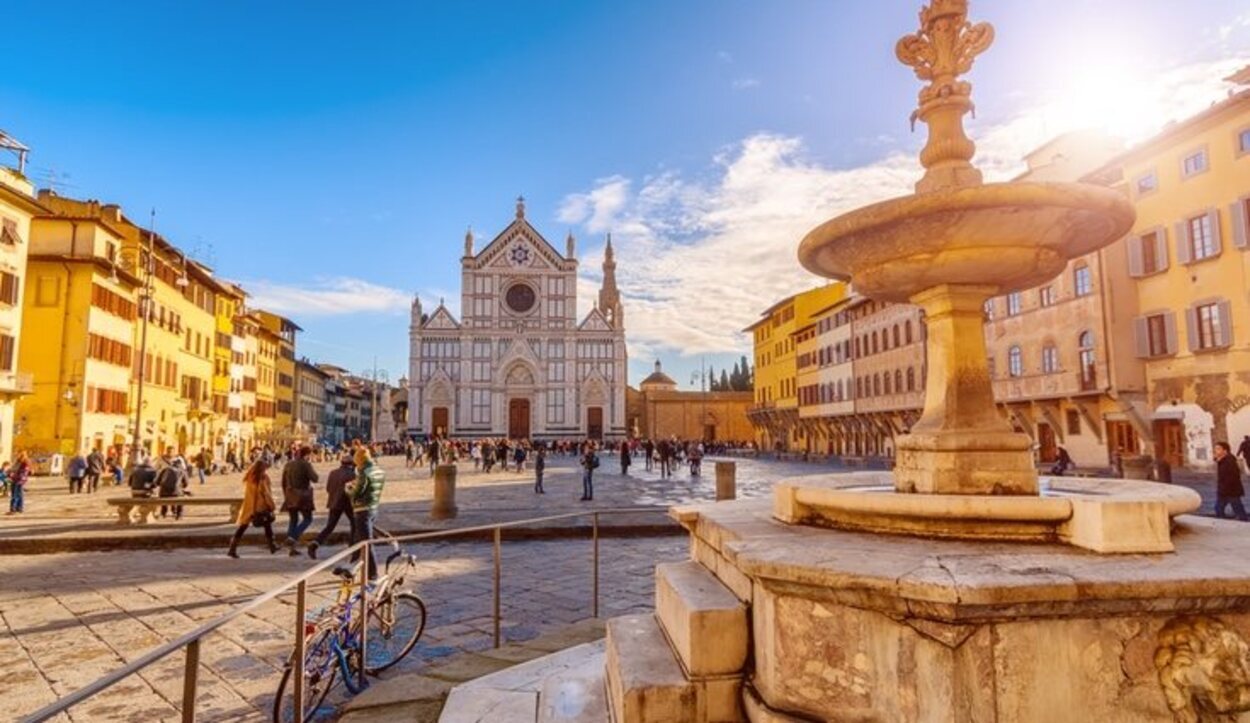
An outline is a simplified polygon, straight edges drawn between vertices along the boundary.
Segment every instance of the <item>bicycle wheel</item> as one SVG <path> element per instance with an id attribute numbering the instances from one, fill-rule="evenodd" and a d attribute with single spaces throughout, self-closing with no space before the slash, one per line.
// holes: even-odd
<path id="1" fill-rule="evenodd" d="M 395 665 L 410 653 L 423 633 L 426 622 L 426 609 L 421 599 L 411 592 L 404 591 L 393 594 L 370 608 L 367 642 L 368 651 L 366 673 L 376 675 Z"/>
<path id="2" fill-rule="evenodd" d="M 304 709 L 303 723 L 313 720 L 317 716 L 332 712 L 332 708 L 321 708 L 329 691 L 333 687 L 338 670 L 338 662 L 332 647 L 333 631 L 323 630 L 316 633 L 306 644 L 303 699 Z M 295 723 L 292 674 L 294 670 L 293 662 L 289 662 L 284 670 L 274 702 L 273 719 L 275 723 Z"/>

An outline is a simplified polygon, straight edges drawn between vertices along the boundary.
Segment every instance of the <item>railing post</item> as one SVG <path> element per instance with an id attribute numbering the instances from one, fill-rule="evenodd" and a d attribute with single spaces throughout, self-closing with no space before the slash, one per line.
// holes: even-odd
<path id="1" fill-rule="evenodd" d="M 305 718 L 304 703 L 304 688 L 305 660 L 306 650 L 305 646 L 306 588 L 306 580 L 301 580 L 297 587 L 295 611 L 295 642 L 293 656 L 293 685 L 292 689 L 294 697 L 292 708 L 294 714 L 292 719 L 301 723 Z"/>
<path id="2" fill-rule="evenodd" d="M 184 723 L 194 723 L 196 716 L 195 707 L 196 703 L 200 649 L 200 639 L 196 638 L 189 643 L 186 648 L 183 688 L 182 719 Z"/>
<path id="3" fill-rule="evenodd" d="M 599 618 L 600 559 L 599 538 L 599 512 L 593 513 L 592 532 L 593 563 L 592 600 L 592 618 Z"/>
<path id="4" fill-rule="evenodd" d="M 368 592 L 370 549 L 371 539 L 364 539 L 361 551 L 361 561 L 360 608 L 359 613 L 361 617 L 360 644 L 359 686 L 363 689 L 366 684 L 367 645 L 369 617 L 369 596 Z"/>
<path id="5" fill-rule="evenodd" d="M 502 528 L 496 527 L 494 531 L 494 540 L 493 545 L 494 549 L 493 602 L 493 642 L 494 648 L 498 649 L 501 645 L 501 546 Z"/>

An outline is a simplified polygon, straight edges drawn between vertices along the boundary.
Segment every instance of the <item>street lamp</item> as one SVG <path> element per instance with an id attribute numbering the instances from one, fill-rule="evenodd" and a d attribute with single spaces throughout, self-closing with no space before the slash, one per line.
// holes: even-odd
<path id="1" fill-rule="evenodd" d="M 386 370 L 377 368 L 376 356 L 374 362 L 374 367 L 370 370 L 365 370 L 361 375 L 362 378 L 367 378 L 371 380 L 371 393 L 372 401 L 371 405 L 370 438 L 370 442 L 377 441 L 378 430 L 377 425 L 378 399 L 378 382 L 380 381 L 389 385 L 389 376 Z"/>
<path id="2" fill-rule="evenodd" d="M 705 366 L 705 358 L 701 356 L 700 365 L 700 371 L 692 373 L 691 385 L 693 385 L 697 380 L 700 385 L 702 399 L 699 436 L 705 442 L 710 441 L 706 439 L 707 400 L 708 372 Z"/>

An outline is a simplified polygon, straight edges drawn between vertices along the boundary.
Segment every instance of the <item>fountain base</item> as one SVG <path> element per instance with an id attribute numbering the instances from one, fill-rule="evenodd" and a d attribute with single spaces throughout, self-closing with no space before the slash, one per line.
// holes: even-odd
<path id="1" fill-rule="evenodd" d="M 976 430 L 965 432 L 913 433 L 898 438 L 896 450 L 895 487 L 899 492 L 959 495 L 1037 495 L 1038 481 L 1031 448 L 1032 442 L 1025 434 Z"/>

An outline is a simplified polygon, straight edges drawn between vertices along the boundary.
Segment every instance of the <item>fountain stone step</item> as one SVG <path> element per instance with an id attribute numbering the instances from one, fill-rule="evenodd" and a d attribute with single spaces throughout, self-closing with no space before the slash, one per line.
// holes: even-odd
<path id="1" fill-rule="evenodd" d="M 600 655 L 600 664 L 552 676 L 544 682 L 539 699 L 537 723 L 610 723 L 608 707 L 604 664 Z"/>
<path id="2" fill-rule="evenodd" d="M 749 635 L 745 605 L 707 569 L 695 561 L 656 565 L 656 613 L 689 678 L 697 678 L 740 673 L 746 663 Z"/>
<path id="3" fill-rule="evenodd" d="M 615 723 L 683 723 L 697 720 L 698 704 L 696 686 L 687 679 L 655 616 L 650 613 L 614 618 L 607 623 L 607 642 L 606 678 L 609 703 Z"/>

